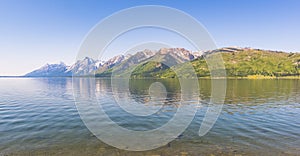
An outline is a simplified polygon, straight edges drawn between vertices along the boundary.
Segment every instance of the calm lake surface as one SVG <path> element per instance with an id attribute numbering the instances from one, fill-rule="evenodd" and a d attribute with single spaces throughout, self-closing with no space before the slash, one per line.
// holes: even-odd
<path id="1" fill-rule="evenodd" d="M 73 94 L 72 78 L 0 78 L 0 155 L 299 155 L 300 151 L 300 80 L 227 80 L 227 91 L 224 105 L 221 113 L 213 128 L 203 137 L 198 136 L 199 127 L 207 109 L 207 105 L 211 95 L 211 80 L 199 80 L 200 96 L 203 107 L 199 108 L 195 105 L 198 110 L 193 121 L 182 135 L 167 145 L 153 150 L 141 152 L 132 152 L 118 149 L 110 146 L 100 141 L 86 128 L 77 111 Z M 164 109 L 148 118 L 135 120 L 133 116 L 123 111 L 113 103 L 112 89 L 110 80 L 104 79 L 96 79 L 93 83 L 104 105 L 103 106 L 109 114 L 110 118 L 121 126 L 134 130 L 148 130 L 161 126 L 172 118 L 177 108 L 177 104 L 180 99 L 180 86 L 176 80 L 130 80 L 130 97 L 143 106 L 149 99 L 148 89 L 151 84 L 158 81 L 165 85 L 167 93 Z M 92 82 L 89 78 L 77 78 L 73 83 L 78 86 L 85 87 Z M 83 92 L 88 98 L 90 92 Z"/>

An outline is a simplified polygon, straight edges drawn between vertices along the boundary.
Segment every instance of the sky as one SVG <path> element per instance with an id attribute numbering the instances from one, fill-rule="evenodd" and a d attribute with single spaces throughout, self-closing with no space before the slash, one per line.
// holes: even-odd
<path id="1" fill-rule="evenodd" d="M 118 11 L 131 7 L 146 5 L 160 5 L 178 9 L 190 15 L 200 22 L 207 30 L 210 34 L 219 48 L 229 46 L 249 47 L 274 50 L 278 50 L 290 52 L 300 52 L 300 1 L 296 0 L 231 0 L 175 1 L 171 0 L 161 1 L 149 1 L 131 0 L 129 1 L 117 0 L 104 1 L 92 0 L 0 0 L 0 76 L 16 76 L 25 74 L 48 63 L 57 63 L 62 61 L 69 65 L 75 62 L 79 47 L 88 32 L 98 23 L 105 18 Z M 151 35 L 153 30 L 146 31 Z M 173 46 L 184 46 L 184 44 L 179 44 Z M 107 58 L 111 57 L 107 52 Z"/>

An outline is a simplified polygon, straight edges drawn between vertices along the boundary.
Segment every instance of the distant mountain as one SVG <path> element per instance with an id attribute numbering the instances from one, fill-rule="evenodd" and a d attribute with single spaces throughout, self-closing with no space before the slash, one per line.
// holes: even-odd
<path id="1" fill-rule="evenodd" d="M 201 56 L 199 53 L 193 53 L 182 48 L 165 48 L 161 49 L 151 57 L 129 64 L 125 61 L 121 64 L 113 68 L 102 73 L 95 74 L 100 77 L 111 76 L 112 72 L 116 76 L 126 76 L 130 75 L 131 78 L 174 78 L 178 76 L 174 71 L 175 65 L 178 72 L 183 73 L 181 76 L 186 77 L 190 77 L 190 73 L 185 73 L 188 62 L 194 67 L 197 77 L 209 77 L 211 73 L 204 58 L 217 53 L 221 54 L 224 62 L 226 74 L 229 77 L 251 77 L 264 76 L 271 77 L 294 76 L 300 76 L 300 53 L 289 53 L 278 51 L 263 50 L 250 48 L 228 47 L 203 52 Z"/>
<path id="2" fill-rule="evenodd" d="M 156 54 L 151 57 L 145 60 L 135 67 L 135 68 L 131 73 L 130 77 L 135 78 L 142 78 L 146 77 L 151 78 L 158 77 L 167 70 L 174 66 L 183 64 L 183 63 L 192 61 L 193 60 L 198 57 L 193 55 L 193 53 L 183 48 L 161 48 Z"/>
<path id="3" fill-rule="evenodd" d="M 183 48 L 163 48 L 158 51 L 144 50 L 132 55 L 117 55 L 106 61 L 102 61 L 91 59 L 93 58 L 86 57 L 82 60 L 79 60 L 72 65 L 67 67 L 64 63 L 58 64 L 48 64 L 44 66 L 25 75 L 29 77 L 35 77 L 40 76 L 38 77 L 63 76 L 73 76 L 71 75 L 79 76 L 83 76 L 94 75 L 95 72 L 97 76 L 109 76 L 112 70 L 118 70 L 120 71 L 127 70 L 141 63 L 149 61 L 157 61 L 162 60 L 169 61 L 169 66 L 172 66 L 176 64 L 181 63 L 192 60 L 197 57 L 200 56 L 199 53 L 193 53 Z"/>
<path id="4" fill-rule="evenodd" d="M 71 75 L 78 76 L 86 76 L 91 74 L 95 71 L 101 66 L 103 62 L 96 60 L 91 59 L 93 58 L 86 57 L 82 60 L 78 60 L 77 62 L 70 66 L 66 66 L 64 63 L 56 64 L 48 64 L 44 66 L 25 75 L 27 77 L 48 77 L 63 76 L 61 77 L 68 76 L 73 76 Z"/>
<path id="5" fill-rule="evenodd" d="M 146 50 L 138 52 L 127 59 L 121 63 L 108 70 L 100 71 L 96 71 L 96 76 L 103 77 L 109 77 L 113 73 L 117 76 L 122 77 L 131 74 L 136 77 L 143 77 L 140 72 L 144 72 L 144 70 L 148 70 L 146 75 L 151 76 L 150 71 L 151 69 L 151 72 L 157 72 L 175 65 L 190 61 L 198 57 L 198 55 L 193 56 L 193 53 L 183 48 L 163 48 L 158 51 L 154 51 Z M 138 66 L 142 64 L 143 68 L 140 67 L 132 73 L 132 70 Z M 197 54 L 199 53 L 194 53 Z"/>
<path id="6" fill-rule="evenodd" d="M 86 57 L 82 60 L 79 60 L 74 64 L 69 67 L 68 68 L 65 72 L 67 74 L 71 73 L 69 74 L 73 75 L 72 74 L 76 76 L 87 75 L 91 74 L 92 73 L 99 68 L 100 65 L 101 67 L 101 62 L 88 57 Z"/>
<path id="7" fill-rule="evenodd" d="M 206 77 L 210 76 L 211 72 L 208 68 L 207 63 L 205 57 L 216 53 L 220 53 L 224 62 L 227 77 L 246 77 L 250 78 L 265 77 L 273 77 L 296 76 L 300 76 L 300 53 L 289 53 L 278 51 L 265 50 L 248 48 L 226 47 L 228 48 L 222 48 L 210 51 L 204 52 L 202 56 L 190 62 L 194 68 L 196 73 L 197 77 Z M 170 68 L 151 75 L 155 75 L 154 79 L 155 78 L 173 78 L 177 76 L 171 68 Z M 186 63 L 178 65 L 178 72 L 184 73 L 186 69 Z M 184 76 L 189 77 L 189 74 Z"/>
<path id="8" fill-rule="evenodd" d="M 155 52 L 149 50 L 146 50 L 142 51 L 135 53 L 137 54 L 131 55 L 118 66 L 118 70 L 119 69 L 121 70 L 126 69 L 131 66 L 139 63 L 153 56 L 154 56 Z"/>
<path id="9" fill-rule="evenodd" d="M 192 59 L 196 58 L 193 54 L 193 53 L 183 48 L 163 48 L 159 50 L 157 55 L 162 56 L 168 56 L 166 55 L 172 56 L 175 60 L 176 58 L 177 63 L 185 63 L 183 62 L 194 60 Z"/>
<path id="10" fill-rule="evenodd" d="M 25 75 L 23 76 L 30 77 L 42 77 L 69 76 L 87 76 L 92 75 L 97 71 L 104 71 L 109 69 L 115 66 L 116 65 L 118 65 L 128 57 L 126 56 L 120 55 L 112 58 L 106 61 L 95 60 L 91 58 L 87 57 L 86 56 L 83 60 L 79 60 L 77 61 L 73 64 L 74 65 L 68 66 L 63 63 L 57 64 L 48 64 Z"/>
<path id="11" fill-rule="evenodd" d="M 182 48 L 163 48 L 157 51 L 144 50 L 132 55 L 121 55 L 115 56 L 106 61 L 95 60 L 87 57 L 82 60 L 79 60 L 71 66 L 68 66 L 63 63 L 57 64 L 48 64 L 25 75 L 30 77 L 69 76 L 84 76 L 95 75 L 99 77 L 109 77 L 113 74 L 120 77 L 128 75 L 133 78 L 173 78 L 177 76 L 172 69 L 176 66 L 180 73 L 180 69 L 184 72 L 186 68 L 186 62 L 190 62 L 193 66 L 198 77 L 205 77 L 210 76 L 210 72 L 208 69 L 205 58 L 206 56 L 217 53 L 221 53 L 226 70 L 227 76 L 234 77 L 245 77 L 253 75 L 274 76 L 288 76 L 299 75 L 300 71 L 300 53 L 288 53 L 277 51 L 264 50 L 247 48 L 230 47 L 226 47 L 201 53 L 199 52 L 192 52 Z"/>
<path id="12" fill-rule="evenodd" d="M 73 74 L 69 73 L 66 73 L 66 72 L 68 68 L 68 66 L 67 66 L 62 62 L 59 64 L 47 64 L 42 67 L 27 74 L 24 76 L 31 77 L 41 77 L 58 76 L 70 76 Z"/>
<path id="13" fill-rule="evenodd" d="M 116 56 L 115 56 L 110 59 L 106 61 L 102 64 L 100 65 L 96 72 L 103 72 L 115 66 L 120 64 L 120 63 L 126 59 L 128 58 L 123 55 L 118 55 Z"/>

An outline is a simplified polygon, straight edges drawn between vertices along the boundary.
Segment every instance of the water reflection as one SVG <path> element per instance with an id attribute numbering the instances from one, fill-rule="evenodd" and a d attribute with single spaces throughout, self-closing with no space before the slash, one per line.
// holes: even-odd
<path id="1" fill-rule="evenodd" d="M 300 91 L 300 80 L 227 80 L 227 86 L 225 104 L 231 104 L 256 105 L 263 104 L 267 102 L 282 101 L 300 101 L 300 96 L 296 96 Z M 146 103 L 149 96 L 149 88 L 152 83 L 157 82 L 161 82 L 165 87 L 168 93 L 167 98 L 170 103 L 175 102 L 180 100 L 181 96 L 181 90 L 180 85 L 177 79 L 171 79 L 143 80 L 139 79 L 135 80 L 133 79 L 129 81 L 129 89 L 131 98 L 137 101 L 142 103 Z M 208 101 L 211 96 L 211 80 L 201 79 L 199 81 L 199 90 L 200 94 L 199 97 L 204 101 Z M 112 92 L 111 83 L 111 79 L 96 79 L 95 82 L 97 92 Z M 123 88 L 118 88 L 120 92 L 125 91 L 121 89 Z M 87 79 L 82 80 L 79 81 L 91 81 Z"/>
<path id="2" fill-rule="evenodd" d="M 21 151 L 20 155 L 27 151 L 35 150 L 50 151 L 58 155 L 60 153 L 55 150 L 57 146 L 68 155 L 79 153 L 83 148 L 88 149 L 93 153 L 99 152 L 99 147 L 104 148 L 101 153 L 112 154 L 120 153 L 130 155 L 136 154 L 115 149 L 98 141 L 88 130 L 82 122 L 74 105 L 73 94 L 80 94 L 83 99 L 88 101 L 94 98 L 105 105 L 102 106 L 111 119 L 121 126 L 133 130 L 151 130 L 164 124 L 170 120 L 179 107 L 182 94 L 180 85 L 176 79 L 166 80 L 129 80 L 129 93 L 121 88 L 112 89 L 111 79 L 101 79 L 79 78 L 73 79 L 73 87 L 71 78 L 53 78 L 43 79 L 39 78 L 31 79 L 0 79 L 0 154 Z M 147 154 L 176 155 L 183 151 L 196 155 L 214 153 L 215 149 L 234 149 L 230 155 L 247 153 L 252 155 L 267 154 L 297 155 L 300 151 L 299 147 L 300 133 L 300 89 L 300 80 L 228 80 L 225 104 L 216 124 L 210 132 L 203 137 L 199 137 L 197 133 L 211 96 L 211 80 L 199 80 L 199 101 L 189 101 L 182 106 L 189 105 L 198 110 L 194 120 L 182 136 L 171 143 L 170 147 L 166 146 L 156 150 L 152 150 L 147 153 L 140 153 L 136 155 L 143 155 Z M 132 115 L 121 109 L 114 97 L 114 91 L 121 93 L 135 102 L 146 107 L 156 107 L 160 108 L 158 112 L 146 117 Z M 167 94 L 162 95 L 164 102 L 160 106 L 148 101 L 155 100 L 160 101 L 159 96 L 153 94 L 148 90 L 155 81 L 163 84 Z M 88 102 L 81 105 L 89 112 L 89 108 Z M 192 92 L 186 99 L 194 99 L 189 96 L 196 96 Z M 203 107 L 197 108 L 196 103 L 201 103 Z M 94 118 L 97 114 L 90 116 Z M 71 90 L 75 86 L 76 90 Z"/>
<path id="3" fill-rule="evenodd" d="M 295 95 L 300 93 L 300 80 L 227 80 L 227 87 L 225 104 L 233 104 L 254 105 L 263 104 L 267 102 L 271 102 L 285 100 L 289 100 L 290 98 L 294 98 L 294 101 L 299 101 L 300 97 Z M 199 80 L 200 86 L 200 90 L 201 94 L 200 95 L 202 99 L 207 99 L 210 97 L 211 89 L 210 85 L 212 81 L 208 80 Z"/>

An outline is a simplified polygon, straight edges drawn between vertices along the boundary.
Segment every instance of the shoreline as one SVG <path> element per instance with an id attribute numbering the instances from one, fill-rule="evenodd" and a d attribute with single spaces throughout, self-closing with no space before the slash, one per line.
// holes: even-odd
<path id="1" fill-rule="evenodd" d="M 4 155 L 9 156 L 11 155 L 16 156 L 37 155 L 35 156 L 44 155 L 51 155 L 56 156 L 60 155 L 71 156 L 79 156 L 84 155 L 88 156 L 99 155 L 123 155 L 138 156 L 142 155 L 157 156 L 172 156 L 170 155 L 189 156 L 187 155 L 194 156 L 203 155 L 214 156 L 221 155 L 225 156 L 238 155 L 244 155 L 248 156 L 255 155 L 272 155 L 297 156 L 297 149 L 284 150 L 273 148 L 259 148 L 252 146 L 238 145 L 240 144 L 233 143 L 229 145 L 214 144 L 208 143 L 198 143 L 200 144 L 187 143 L 183 144 L 179 141 L 173 141 L 168 145 L 163 146 L 156 149 L 145 151 L 129 151 L 118 149 L 114 147 L 105 144 L 97 140 L 92 143 L 75 144 L 63 145 L 60 144 L 55 146 L 35 148 L 27 149 L 12 151 L 0 152 L 0 155 Z"/>
<path id="2" fill-rule="evenodd" d="M 253 75 L 249 75 L 251 76 L 243 77 L 213 77 L 215 78 L 207 77 L 197 77 L 197 79 L 223 79 L 236 80 L 234 79 L 243 80 L 268 80 L 266 79 L 273 80 L 282 80 L 286 79 L 293 80 L 299 80 L 300 78 L 300 76 L 291 76 L 275 77 L 271 76 Z M 88 76 L 38 76 L 34 77 L 24 76 L 0 76 L 0 78 L 98 78 L 105 79 L 109 79 L 112 77 L 106 77 Z M 134 80 L 141 80 L 146 79 L 144 80 L 155 79 L 177 79 L 175 78 L 150 78 L 144 77 L 146 78 L 131 78 Z M 194 78 L 182 78 L 185 79 L 196 79 Z M 118 79 L 122 79 L 122 77 L 118 77 Z"/>

